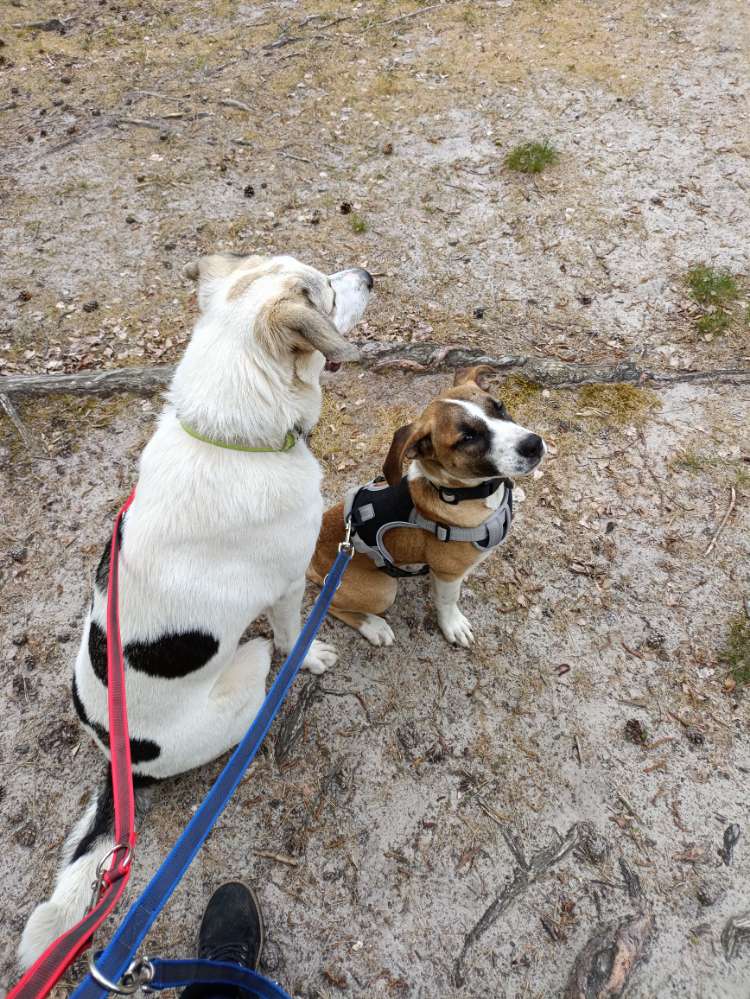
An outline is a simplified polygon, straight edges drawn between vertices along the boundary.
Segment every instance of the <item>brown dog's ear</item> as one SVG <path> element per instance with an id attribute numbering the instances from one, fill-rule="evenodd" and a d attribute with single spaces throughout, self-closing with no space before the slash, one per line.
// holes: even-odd
<path id="1" fill-rule="evenodd" d="M 474 382 L 481 390 L 486 390 L 492 377 L 498 373 L 489 365 L 483 364 L 460 369 L 456 372 L 453 385 L 458 386 L 467 383 Z"/>
<path id="2" fill-rule="evenodd" d="M 395 433 L 383 466 L 383 473 L 389 485 L 394 486 L 400 481 L 402 474 L 402 466 L 407 446 L 414 430 L 414 423 L 400 427 Z"/>
<path id="3" fill-rule="evenodd" d="M 413 423 L 401 427 L 394 434 L 391 445 L 383 466 L 383 473 L 389 485 L 394 487 L 401 480 L 404 457 L 413 458 L 421 456 L 426 457 L 433 453 L 430 432 L 424 433 Z"/>
<path id="4" fill-rule="evenodd" d="M 359 350 L 341 335 L 332 322 L 315 309 L 306 298 L 297 299 L 285 298 L 276 303 L 269 311 L 258 333 L 261 339 L 265 338 L 267 347 L 274 353 L 282 346 L 291 347 L 295 337 L 301 337 L 332 362 L 354 361 L 359 358 Z"/>

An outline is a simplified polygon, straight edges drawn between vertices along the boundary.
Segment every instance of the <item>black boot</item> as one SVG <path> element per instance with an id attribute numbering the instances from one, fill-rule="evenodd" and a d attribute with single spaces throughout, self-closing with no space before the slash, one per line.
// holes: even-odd
<path id="1" fill-rule="evenodd" d="M 219 887 L 208 903 L 200 927 L 198 942 L 198 956 L 202 959 L 233 963 L 257 971 L 264 940 L 263 919 L 255 893 L 241 882 L 228 882 Z M 203 999 L 208 996 L 235 999 L 242 996 L 241 990 L 231 986 L 216 986 L 197 984 L 186 988 L 181 994 L 182 999 Z"/>

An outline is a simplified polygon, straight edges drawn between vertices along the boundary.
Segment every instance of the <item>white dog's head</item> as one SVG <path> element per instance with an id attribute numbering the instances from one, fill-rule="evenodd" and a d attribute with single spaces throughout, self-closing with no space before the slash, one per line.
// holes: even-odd
<path id="1" fill-rule="evenodd" d="M 317 422 L 320 406 L 319 378 L 324 366 L 334 370 L 344 361 L 356 360 L 360 353 L 345 337 L 364 314 L 374 278 L 363 268 L 352 268 L 327 275 L 289 256 L 266 256 L 219 253 L 205 256 L 185 267 L 184 275 L 198 283 L 197 295 L 201 316 L 173 383 L 172 397 L 182 417 L 204 410 L 204 422 L 217 423 L 215 410 L 221 408 L 221 423 L 234 437 L 249 432 L 256 417 L 249 411 L 253 401 L 264 400 L 306 433 Z"/>
<path id="2" fill-rule="evenodd" d="M 267 256 L 218 253 L 202 257 L 184 268 L 187 277 L 198 282 L 198 301 L 201 311 L 242 311 L 254 324 L 246 332 L 275 353 L 290 349 L 296 352 L 318 350 L 332 364 L 358 359 L 358 350 L 343 338 L 362 317 L 373 285 L 373 277 L 364 268 L 350 268 L 328 276 L 290 256 Z"/>

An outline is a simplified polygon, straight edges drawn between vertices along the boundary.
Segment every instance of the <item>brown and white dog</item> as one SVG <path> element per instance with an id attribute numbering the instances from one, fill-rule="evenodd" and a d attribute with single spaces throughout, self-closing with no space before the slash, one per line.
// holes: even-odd
<path id="1" fill-rule="evenodd" d="M 439 625 L 447 641 L 467 647 L 475 640 L 469 622 L 457 606 L 463 579 L 505 538 L 512 514 L 512 477 L 529 474 L 541 461 L 546 450 L 543 438 L 514 422 L 501 402 L 487 392 L 487 378 L 495 373 L 489 366 L 481 365 L 457 371 L 453 386 L 434 399 L 414 422 L 397 430 L 382 469 L 388 484 L 373 483 L 354 494 L 355 554 L 332 604 L 331 613 L 358 631 L 374 645 L 392 645 L 394 633 L 381 615 L 393 605 L 397 591 L 397 576 L 429 572 Z M 339 503 L 324 514 L 320 535 L 307 577 L 320 585 L 346 532 L 347 503 Z M 392 494 L 385 504 L 398 509 L 400 516 L 385 518 L 393 524 L 377 534 L 379 547 L 356 538 L 357 509 L 366 509 L 369 517 L 379 501 L 379 490 L 388 491 Z M 403 459 L 412 459 L 405 479 L 401 479 Z M 484 525 L 488 525 L 486 544 L 477 541 Z M 386 564 L 382 566 L 381 551 L 386 552 Z M 378 530 L 370 528 L 370 543 Z M 356 507 L 362 494 L 365 506 Z"/>

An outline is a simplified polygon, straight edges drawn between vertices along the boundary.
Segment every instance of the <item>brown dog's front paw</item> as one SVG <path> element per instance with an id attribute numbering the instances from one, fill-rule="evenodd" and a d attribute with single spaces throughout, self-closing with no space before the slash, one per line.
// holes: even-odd
<path id="1" fill-rule="evenodd" d="M 382 618 L 373 614 L 367 614 L 364 620 L 359 627 L 360 633 L 372 644 L 376 646 L 389 646 L 393 644 L 395 640 L 395 635 L 388 623 Z"/>
<path id="2" fill-rule="evenodd" d="M 444 636 L 450 643 L 459 645 L 468 648 L 474 643 L 474 636 L 468 620 L 457 607 L 452 607 L 439 613 L 439 625 Z"/>

